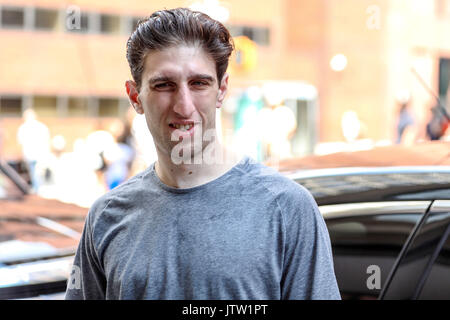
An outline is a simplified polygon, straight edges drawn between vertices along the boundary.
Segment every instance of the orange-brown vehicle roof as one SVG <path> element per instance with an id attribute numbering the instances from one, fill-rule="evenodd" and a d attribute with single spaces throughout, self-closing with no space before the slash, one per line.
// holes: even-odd
<path id="1" fill-rule="evenodd" d="M 81 234 L 84 225 L 84 221 L 87 214 L 87 209 L 75 205 L 62 202 L 57 200 L 47 199 L 34 195 L 24 195 L 23 199 L 7 200 L 0 200 L 0 237 L 2 241 L 11 240 L 18 240 L 34 242 L 44 242 L 49 244 L 56 248 L 68 248 L 77 246 L 79 240 L 75 237 L 70 237 L 38 224 L 38 217 L 46 218 L 71 229 Z"/>

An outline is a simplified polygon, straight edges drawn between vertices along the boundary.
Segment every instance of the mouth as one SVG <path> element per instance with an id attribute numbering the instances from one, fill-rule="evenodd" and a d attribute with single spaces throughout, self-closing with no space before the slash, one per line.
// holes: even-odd
<path id="1" fill-rule="evenodd" d="M 170 123 L 169 126 L 174 129 L 177 129 L 183 131 L 188 131 L 192 129 L 194 125 L 194 123 L 192 122 L 190 123 L 184 123 L 186 124 L 178 123 Z"/>

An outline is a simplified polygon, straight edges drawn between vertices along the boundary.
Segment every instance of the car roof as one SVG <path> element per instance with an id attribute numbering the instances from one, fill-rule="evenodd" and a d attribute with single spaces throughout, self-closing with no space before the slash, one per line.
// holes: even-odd
<path id="1" fill-rule="evenodd" d="M 285 174 L 286 176 L 307 188 L 312 194 L 319 205 L 349 203 L 356 202 L 396 201 L 446 200 L 450 200 L 450 166 L 400 166 L 398 167 L 359 167 L 300 170 L 293 173 Z"/>
<path id="2" fill-rule="evenodd" d="M 21 241 L 29 244 L 38 243 L 44 243 L 58 249 L 69 248 L 76 248 L 83 228 L 88 209 L 74 204 L 64 202 L 54 199 L 48 199 L 29 192 L 29 187 L 19 174 L 4 161 L 0 158 L 0 175 L 15 185 L 21 197 L 15 197 L 11 198 L 9 193 L 6 197 L 0 198 L 0 220 L 2 227 L 0 234 L 0 246 L 5 250 L 4 244 L 9 241 Z M 5 256 L 0 255 L 0 264 Z M 12 242 L 16 246 L 19 242 Z"/>
<path id="3" fill-rule="evenodd" d="M 402 174 L 414 174 L 437 173 L 450 174 L 450 166 L 384 166 L 382 167 L 344 167 L 334 168 L 312 169 L 306 169 L 293 171 L 284 173 L 286 176 L 292 179 L 298 179 L 324 177 L 329 177 L 336 176 L 334 177 L 349 175 L 362 175 L 391 174 L 395 173 Z"/>

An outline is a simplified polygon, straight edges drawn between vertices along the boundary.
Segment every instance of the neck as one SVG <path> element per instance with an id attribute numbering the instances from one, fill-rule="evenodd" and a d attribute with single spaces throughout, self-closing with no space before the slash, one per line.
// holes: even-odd
<path id="1" fill-rule="evenodd" d="M 198 186 L 214 180 L 224 174 L 240 161 L 239 160 L 238 156 L 217 143 L 215 150 L 221 150 L 223 156 L 221 160 L 217 161 L 210 161 L 213 163 L 208 163 L 202 160 L 200 164 L 195 164 L 193 156 L 190 164 L 188 163 L 175 164 L 171 159 L 169 154 L 158 152 L 158 160 L 155 165 L 155 171 L 161 181 L 168 186 L 176 188 L 190 188 Z"/>

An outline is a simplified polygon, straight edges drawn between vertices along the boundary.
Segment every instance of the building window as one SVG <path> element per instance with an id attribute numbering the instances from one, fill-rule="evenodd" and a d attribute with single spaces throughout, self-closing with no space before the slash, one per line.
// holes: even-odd
<path id="1" fill-rule="evenodd" d="M 242 30 L 242 35 L 247 37 L 252 40 L 254 39 L 254 28 L 250 27 L 243 27 Z"/>
<path id="2" fill-rule="evenodd" d="M 97 101 L 99 101 L 98 108 L 98 116 L 101 117 L 118 117 L 119 115 L 119 101 L 118 99 L 110 98 L 101 98 Z"/>
<path id="3" fill-rule="evenodd" d="M 440 58 L 439 61 L 439 96 L 444 105 L 446 105 L 447 96 L 447 92 L 449 87 L 450 81 L 450 59 L 446 58 Z"/>
<path id="4" fill-rule="evenodd" d="M 145 18 L 137 17 L 133 17 L 131 20 L 131 28 L 132 32 L 136 29 L 139 23 L 139 21 L 144 19 Z"/>
<path id="5" fill-rule="evenodd" d="M 57 98 L 54 96 L 35 96 L 33 99 L 33 108 L 38 116 L 41 117 L 56 117 L 58 113 L 57 110 Z"/>
<path id="6" fill-rule="evenodd" d="M 68 116 L 73 117 L 86 117 L 89 115 L 88 112 L 88 102 L 86 98 L 85 98 L 72 97 L 68 99 L 68 108 L 67 112 Z"/>
<path id="7" fill-rule="evenodd" d="M 122 98 L 120 98 L 119 101 L 119 117 L 122 118 L 123 118 L 127 117 L 127 114 L 132 107 L 128 99 Z M 134 109 L 133 111 L 133 116 L 134 114 Z"/>
<path id="8" fill-rule="evenodd" d="M 22 98 L 20 97 L 8 97 L 2 96 L 4 97 L 0 97 L 0 115 L 4 116 L 17 117 L 21 117 L 22 115 Z"/>
<path id="9" fill-rule="evenodd" d="M 66 14 L 66 29 L 68 32 L 87 33 L 89 30 L 89 17 L 87 13 L 85 12 L 79 12 L 75 11 Z"/>
<path id="10" fill-rule="evenodd" d="M 256 43 L 260 45 L 266 46 L 270 44 L 270 29 L 266 27 L 262 27 L 244 26 L 235 25 L 233 26 L 227 26 L 230 32 L 233 37 L 241 36 L 245 36 Z"/>
<path id="11" fill-rule="evenodd" d="M 81 16 L 81 26 L 79 30 L 79 32 L 85 33 L 89 31 L 89 19 L 88 14 L 84 13 L 82 13 Z"/>
<path id="12" fill-rule="evenodd" d="M 270 33 L 269 28 L 253 28 L 253 34 L 254 38 L 252 40 L 261 45 L 269 45 L 270 43 Z"/>
<path id="13" fill-rule="evenodd" d="M 35 26 L 34 26 L 36 30 L 55 30 L 57 29 L 58 17 L 58 12 L 55 10 L 48 9 L 36 8 L 35 13 Z"/>
<path id="14" fill-rule="evenodd" d="M 118 34 L 120 31 L 120 17 L 111 15 L 101 14 L 100 17 L 100 32 L 106 34 Z"/>
<path id="15" fill-rule="evenodd" d="M 8 7 L 3 6 L 2 8 L 1 6 L 1 26 L 5 28 L 24 28 L 24 8 Z"/>
<path id="16" fill-rule="evenodd" d="M 235 37 L 242 35 L 242 27 L 237 26 L 233 25 L 228 25 L 226 26 L 232 36 Z"/>

